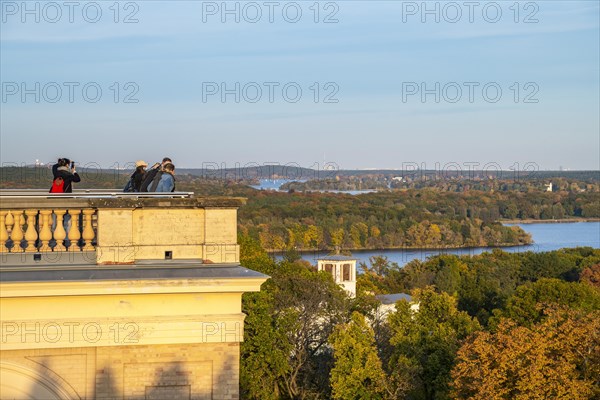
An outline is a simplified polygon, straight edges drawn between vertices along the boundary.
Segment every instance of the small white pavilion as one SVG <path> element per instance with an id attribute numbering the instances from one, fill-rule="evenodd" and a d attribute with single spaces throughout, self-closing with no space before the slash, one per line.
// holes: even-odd
<path id="1" fill-rule="evenodd" d="M 317 265 L 318 271 L 325 271 L 333 275 L 334 281 L 346 290 L 352 298 L 356 297 L 356 267 L 357 259 L 352 257 L 337 255 L 332 255 L 330 256 L 325 256 L 317 259 Z"/>

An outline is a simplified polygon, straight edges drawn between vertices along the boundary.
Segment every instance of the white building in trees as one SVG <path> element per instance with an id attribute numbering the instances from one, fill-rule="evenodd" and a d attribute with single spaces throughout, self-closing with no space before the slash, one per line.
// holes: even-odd
<path id="1" fill-rule="evenodd" d="M 356 267 L 357 259 L 352 257 L 337 255 L 333 255 L 331 256 L 327 256 L 317 259 L 317 265 L 318 271 L 325 271 L 333 275 L 334 281 L 346 290 L 352 298 L 356 297 Z"/>

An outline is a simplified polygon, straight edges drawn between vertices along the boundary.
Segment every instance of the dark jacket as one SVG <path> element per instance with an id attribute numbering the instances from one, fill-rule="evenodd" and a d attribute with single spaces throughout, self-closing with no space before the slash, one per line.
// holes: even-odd
<path id="1" fill-rule="evenodd" d="M 143 178 L 142 182 L 140 186 L 140 192 L 146 192 L 153 191 L 150 188 L 154 179 L 158 173 L 160 169 L 158 165 L 157 167 L 147 170 Z"/>
<path id="2" fill-rule="evenodd" d="M 72 193 L 72 183 L 74 182 L 76 183 L 81 181 L 80 176 L 76 173 L 73 174 L 68 166 L 59 166 L 59 164 L 54 164 L 52 168 L 53 175 L 53 179 L 60 177 L 63 179 L 64 183 L 63 189 L 64 193 Z"/>
<path id="3" fill-rule="evenodd" d="M 133 188 L 135 192 L 140 192 L 141 190 L 142 183 L 146 174 L 146 170 L 145 172 L 142 167 L 138 167 L 134 173 L 132 174 L 131 178 L 133 181 Z"/>

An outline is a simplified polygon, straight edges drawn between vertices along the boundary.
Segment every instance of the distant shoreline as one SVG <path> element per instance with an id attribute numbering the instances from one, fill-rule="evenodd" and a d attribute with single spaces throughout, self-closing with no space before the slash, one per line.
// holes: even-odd
<path id="1" fill-rule="evenodd" d="M 523 219 L 501 220 L 497 221 L 503 224 L 523 224 L 546 223 L 566 223 L 589 222 L 600 222 L 600 218 L 566 218 L 562 219 L 543 219 L 545 220 L 537 219 Z"/>
<path id="2" fill-rule="evenodd" d="M 383 251 L 396 251 L 400 250 L 417 251 L 434 251 L 457 250 L 479 249 L 484 248 L 489 248 L 491 249 L 496 248 L 500 249 L 514 247 L 523 247 L 536 244 L 532 241 L 531 243 L 509 244 L 504 244 L 489 246 L 436 246 L 438 247 L 403 246 L 379 248 L 344 248 L 343 251 L 356 252 Z M 296 249 L 297 252 L 301 254 L 305 254 L 317 252 L 333 252 L 335 249 Z M 270 254 L 285 254 L 288 250 L 283 250 L 265 249 L 266 252 Z"/>
<path id="3" fill-rule="evenodd" d="M 399 250 L 418 251 L 433 251 L 456 250 L 461 250 L 487 248 L 497 248 L 499 249 L 513 247 L 524 247 L 537 244 L 533 241 L 529 243 L 503 244 L 491 246 L 436 246 L 438 247 L 403 246 L 380 248 L 357 248 L 345 249 L 343 250 L 352 252 L 385 251 L 395 251 Z M 523 224 L 546 223 L 567 223 L 590 222 L 600 222 L 600 218 L 567 218 L 569 219 L 545 220 L 530 219 L 518 220 L 499 220 L 498 222 L 505 224 Z M 297 249 L 298 253 L 302 254 L 318 252 L 324 252 L 333 251 L 333 249 Z M 269 255 L 284 254 L 287 250 L 265 249 Z"/>

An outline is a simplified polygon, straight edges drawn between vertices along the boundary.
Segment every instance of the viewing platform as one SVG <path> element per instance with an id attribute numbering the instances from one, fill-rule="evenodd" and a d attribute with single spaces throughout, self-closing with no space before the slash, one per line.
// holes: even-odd
<path id="1" fill-rule="evenodd" d="M 180 261 L 212 264 L 239 262 L 239 247 L 237 243 L 237 209 L 245 203 L 244 198 L 196 197 L 191 193 L 123 193 L 107 190 L 90 191 L 77 189 L 74 193 L 54 194 L 33 190 L 1 190 L 0 195 L 0 253 L 3 267 L 17 265 L 78 264 L 119 265 L 153 261 Z"/>
<path id="2" fill-rule="evenodd" d="M 61 399 L 142 399 L 146 398 L 235 399 L 239 397 L 239 344 L 243 339 L 244 315 L 241 308 L 242 293 L 259 291 L 267 276 L 239 265 L 239 246 L 237 242 L 237 211 L 246 199 L 230 197 L 199 197 L 189 193 L 124 193 L 113 190 L 76 190 L 72 193 L 52 194 L 38 190 L 0 190 L 0 398 Z"/>

